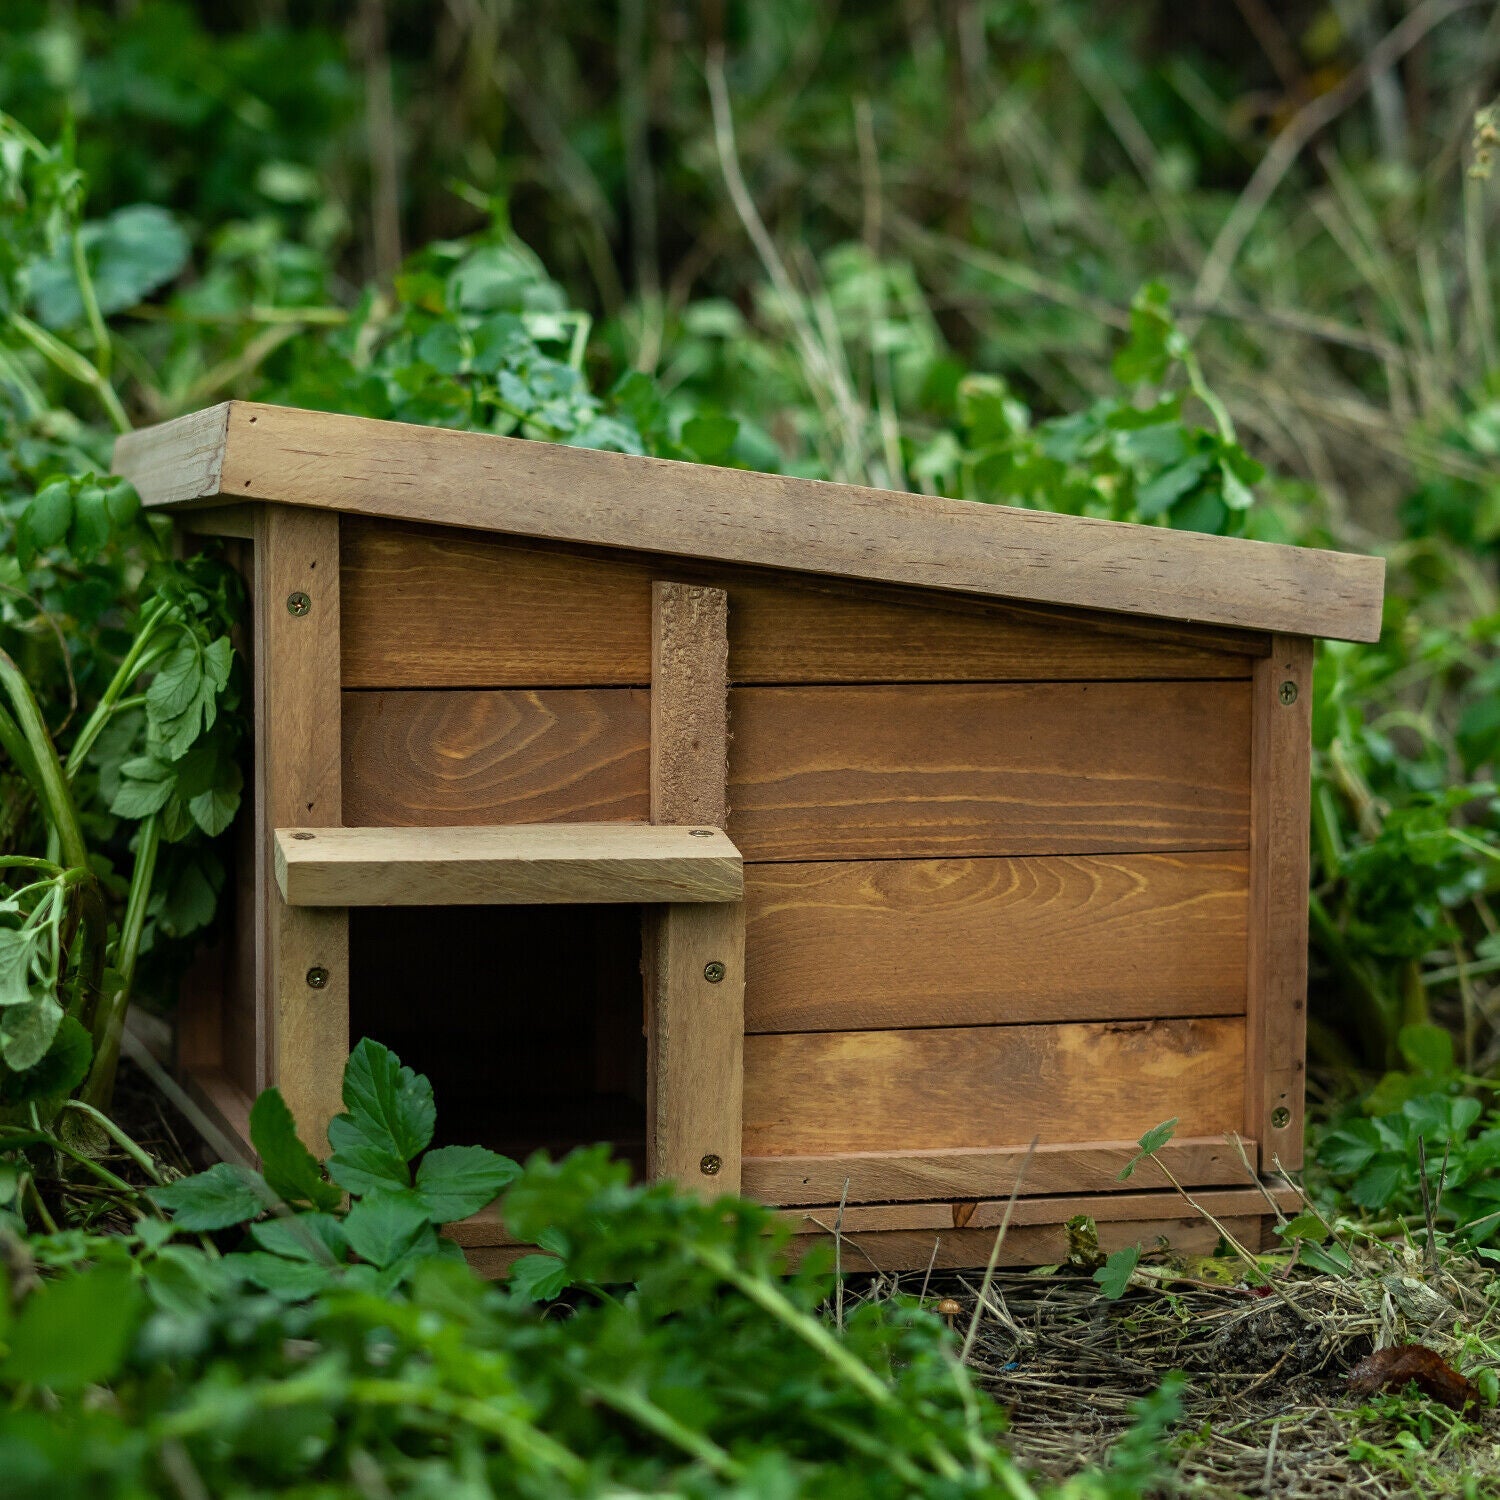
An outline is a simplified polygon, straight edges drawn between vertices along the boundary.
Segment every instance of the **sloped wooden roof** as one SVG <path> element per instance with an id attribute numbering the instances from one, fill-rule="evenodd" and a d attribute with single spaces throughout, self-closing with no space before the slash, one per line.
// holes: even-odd
<path id="1" fill-rule="evenodd" d="M 599 546 L 1189 622 L 1361 641 L 1378 638 L 1385 562 L 1376 558 L 591 450 L 512 438 L 233 401 L 119 438 L 115 450 L 115 470 L 133 481 L 148 506 L 166 508 L 265 501 Z"/>

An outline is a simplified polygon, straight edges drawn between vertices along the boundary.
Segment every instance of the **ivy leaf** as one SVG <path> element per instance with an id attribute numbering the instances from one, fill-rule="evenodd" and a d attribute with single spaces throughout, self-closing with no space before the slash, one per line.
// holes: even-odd
<path id="1" fill-rule="evenodd" d="M 1110 1254 L 1104 1265 L 1094 1272 L 1093 1279 L 1100 1287 L 1100 1295 L 1109 1301 L 1117 1300 L 1123 1296 L 1129 1284 L 1130 1278 L 1139 1263 L 1141 1251 L 1139 1246 L 1131 1246 Z"/>
<path id="2" fill-rule="evenodd" d="M 110 1265 L 86 1271 L 41 1286 L 28 1297 L 8 1335 L 9 1353 L 0 1369 L 0 1380 L 43 1386 L 55 1391 L 72 1391 L 113 1376 L 120 1367 L 141 1312 L 142 1292 L 128 1268 Z"/>
<path id="3" fill-rule="evenodd" d="M 289 1203 L 307 1202 L 320 1209 L 336 1209 L 343 1198 L 337 1187 L 324 1180 L 319 1163 L 298 1136 L 292 1115 L 278 1089 L 272 1087 L 263 1091 L 253 1103 L 249 1119 L 251 1141 L 261 1160 L 262 1173 L 270 1189 Z"/>
<path id="4" fill-rule="evenodd" d="M 419 1236 L 430 1225 L 426 1206 L 410 1192 L 381 1191 L 367 1195 L 353 1208 L 342 1223 L 350 1247 L 361 1259 L 378 1268 L 390 1266 L 411 1248 Z"/>
<path id="5" fill-rule="evenodd" d="M 366 1037 L 355 1046 L 346 1066 L 341 1094 L 348 1113 L 335 1118 L 346 1123 L 339 1133 L 343 1139 L 340 1151 L 359 1142 L 408 1162 L 430 1143 L 435 1125 L 435 1108 L 431 1082 L 401 1064 L 394 1052 Z"/>
<path id="6" fill-rule="evenodd" d="M 520 1173 L 520 1166 L 511 1159 L 480 1146 L 449 1146 L 427 1151 L 416 1172 L 415 1191 L 427 1208 L 429 1218 L 433 1224 L 450 1223 L 478 1212 L 492 1202 Z"/>
<path id="7" fill-rule="evenodd" d="M 259 1175 L 235 1164 L 219 1163 L 205 1171 L 152 1190 L 149 1195 L 158 1206 L 171 1213 L 179 1228 L 196 1232 L 219 1230 L 243 1223 L 258 1216 L 267 1206 L 272 1194 Z"/>
<path id="8" fill-rule="evenodd" d="M 512 1266 L 508 1284 L 514 1299 L 521 1301 L 552 1301 L 569 1285 L 569 1274 L 565 1262 L 551 1255 L 533 1254 L 519 1258 Z"/>
<path id="9" fill-rule="evenodd" d="M 57 1034 L 65 1013 L 53 994 L 44 992 L 28 1005 L 9 1007 L 0 1013 L 0 1053 L 9 1067 L 19 1072 L 30 1069 L 43 1059 Z"/>

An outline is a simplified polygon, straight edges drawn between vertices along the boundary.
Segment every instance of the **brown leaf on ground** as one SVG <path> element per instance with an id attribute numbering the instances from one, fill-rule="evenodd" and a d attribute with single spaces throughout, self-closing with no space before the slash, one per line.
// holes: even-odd
<path id="1" fill-rule="evenodd" d="M 1471 1404 L 1482 1405 L 1482 1397 L 1475 1386 L 1432 1349 L 1422 1345 L 1408 1344 L 1377 1350 L 1355 1366 L 1348 1375 L 1348 1390 L 1354 1396 L 1368 1396 L 1381 1391 L 1399 1390 L 1412 1383 L 1430 1397 L 1457 1411 Z"/>

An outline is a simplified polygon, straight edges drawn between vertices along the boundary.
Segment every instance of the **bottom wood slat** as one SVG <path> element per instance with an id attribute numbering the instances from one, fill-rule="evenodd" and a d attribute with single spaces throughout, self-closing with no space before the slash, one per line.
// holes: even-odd
<path id="1" fill-rule="evenodd" d="M 1035 1134 L 1043 1145 L 1134 1138 L 1171 1117 L 1183 1136 L 1206 1137 L 1241 1129 L 1246 1071 L 1244 1020 L 1238 1016 L 1201 1019 L 747 1036 L 744 1048 L 744 1152 L 748 1155 L 839 1155 L 856 1152 L 1024 1146 Z"/>

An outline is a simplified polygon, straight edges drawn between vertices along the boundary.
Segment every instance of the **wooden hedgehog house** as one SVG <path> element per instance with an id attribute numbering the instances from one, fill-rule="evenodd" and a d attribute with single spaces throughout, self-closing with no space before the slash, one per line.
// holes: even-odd
<path id="1" fill-rule="evenodd" d="M 442 1135 L 522 1154 L 608 1140 L 646 1175 L 780 1206 L 803 1236 L 825 1234 L 841 1205 L 848 1267 L 982 1265 L 1024 1161 L 1005 1259 L 1060 1260 L 1070 1216 L 1092 1214 L 1104 1249 L 1165 1236 L 1182 1249 L 1210 1249 L 1219 1232 L 1189 1211 L 1154 1164 L 1118 1181 L 1144 1130 L 1177 1117 L 1163 1163 L 1222 1223 L 1258 1244 L 1268 1197 L 1246 1172 L 1300 1165 L 1303 1117 L 1312 638 L 1374 640 L 1380 627 L 1381 560 L 233 401 L 119 440 L 115 466 L 189 534 L 218 537 L 250 587 L 255 756 L 235 851 L 229 933 L 184 994 L 175 1037 L 177 1079 L 241 1151 L 254 1093 L 276 1083 L 313 1139 L 336 1111 L 350 1038 L 376 1036 L 435 1082 Z M 475 1263 L 498 1271 L 515 1252 L 493 1212 L 455 1229 Z"/>

